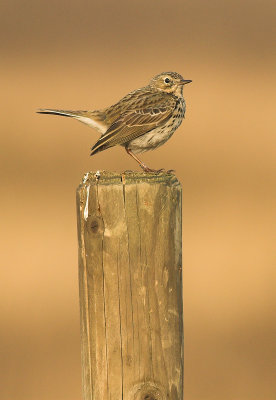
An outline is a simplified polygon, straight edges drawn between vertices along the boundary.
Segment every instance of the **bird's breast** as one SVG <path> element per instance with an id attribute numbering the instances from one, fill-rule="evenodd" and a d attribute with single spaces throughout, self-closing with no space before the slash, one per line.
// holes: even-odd
<path id="1" fill-rule="evenodd" d="M 180 98 L 172 114 L 171 119 L 167 120 L 165 124 L 150 131 L 144 134 L 129 142 L 128 147 L 133 153 L 140 153 L 155 149 L 163 144 L 172 136 L 175 131 L 180 125 L 184 117 L 185 113 L 185 100 Z"/>

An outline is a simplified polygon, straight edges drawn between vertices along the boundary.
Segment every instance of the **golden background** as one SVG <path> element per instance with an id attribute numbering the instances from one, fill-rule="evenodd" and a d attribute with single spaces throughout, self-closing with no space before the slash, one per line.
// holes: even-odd
<path id="1" fill-rule="evenodd" d="M 72 109 L 94 109 L 110 105 L 130 91 L 146 84 L 153 75 L 168 70 L 177 71 L 194 83 L 183 87 L 187 105 L 186 119 L 168 143 L 158 150 L 142 155 L 142 159 L 153 168 L 175 169 L 183 187 L 183 240 L 185 351 L 185 400 L 276 400 L 276 350 L 275 229 L 275 99 L 276 68 L 275 37 L 276 4 L 271 0 L 185 1 L 181 0 L 129 1 L 36 1 L 2 0 L 0 7 L 1 59 L 0 65 L 1 97 L 1 265 L 0 400 L 73 400 L 81 398 L 81 386 L 75 190 L 83 174 L 88 170 L 107 169 L 114 170 L 137 169 L 138 165 L 120 148 L 111 149 L 90 158 L 89 151 L 98 136 L 95 131 L 68 118 L 38 115 L 34 111 L 40 107 Z"/>

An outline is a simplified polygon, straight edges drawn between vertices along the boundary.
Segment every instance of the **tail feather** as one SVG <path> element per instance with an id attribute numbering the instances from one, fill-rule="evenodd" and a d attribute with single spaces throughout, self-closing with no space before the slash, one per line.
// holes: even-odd
<path id="1" fill-rule="evenodd" d="M 47 109 L 40 109 L 36 112 L 42 114 L 51 114 L 64 116 L 69 117 L 75 117 L 78 115 L 73 111 L 65 110 Z"/>
<path id="2" fill-rule="evenodd" d="M 106 132 L 108 126 L 105 121 L 106 116 L 104 111 L 74 111 L 68 110 L 46 109 L 40 109 L 36 112 L 42 114 L 48 114 L 59 115 L 76 119 L 81 122 L 97 130 L 102 134 Z"/>

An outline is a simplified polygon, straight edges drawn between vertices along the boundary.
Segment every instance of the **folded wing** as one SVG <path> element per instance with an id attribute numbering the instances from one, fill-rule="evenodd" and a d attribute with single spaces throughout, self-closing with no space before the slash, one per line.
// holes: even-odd
<path id="1" fill-rule="evenodd" d="M 163 96 L 158 94 L 156 97 L 152 96 L 151 102 L 141 102 L 137 101 L 135 106 L 131 103 L 129 109 L 124 109 L 122 113 L 110 126 L 101 138 L 96 143 L 92 148 L 91 155 L 116 145 L 123 145 L 140 136 L 166 123 L 171 117 L 176 104 L 175 98 L 170 96 Z"/>

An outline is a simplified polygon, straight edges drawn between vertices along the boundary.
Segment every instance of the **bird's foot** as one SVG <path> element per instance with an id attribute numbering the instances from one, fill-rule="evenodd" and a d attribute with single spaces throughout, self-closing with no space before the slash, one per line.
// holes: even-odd
<path id="1" fill-rule="evenodd" d="M 153 169 L 152 169 L 148 167 L 145 165 L 143 166 L 141 166 L 144 172 L 155 173 L 157 174 L 160 173 L 174 174 L 175 172 L 175 170 L 171 169 L 166 171 L 164 168 L 158 169 L 159 170 Z"/>
<path id="2" fill-rule="evenodd" d="M 141 166 L 144 172 L 153 173 L 157 173 L 155 174 L 165 172 L 165 169 L 164 168 L 156 170 L 157 169 L 152 169 L 146 166 L 147 165 L 142 166 L 141 164 Z"/>

